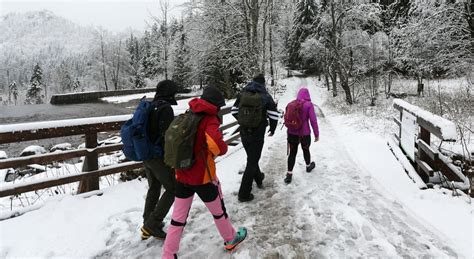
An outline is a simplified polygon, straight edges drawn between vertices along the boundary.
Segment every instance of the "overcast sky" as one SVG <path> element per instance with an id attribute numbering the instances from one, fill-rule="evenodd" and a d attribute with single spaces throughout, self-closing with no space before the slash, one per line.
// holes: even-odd
<path id="1" fill-rule="evenodd" d="M 117 32 L 123 31 L 129 28 L 140 30 L 147 28 L 147 22 L 151 21 L 151 15 L 160 15 L 160 9 L 159 0 L 0 0 L 0 14 L 3 15 L 12 12 L 22 12 L 35 11 L 47 9 L 80 25 L 86 25 L 101 26 L 112 31 Z M 171 8 L 170 15 L 179 18 L 181 17 L 182 5 L 187 0 L 169 0 Z"/>

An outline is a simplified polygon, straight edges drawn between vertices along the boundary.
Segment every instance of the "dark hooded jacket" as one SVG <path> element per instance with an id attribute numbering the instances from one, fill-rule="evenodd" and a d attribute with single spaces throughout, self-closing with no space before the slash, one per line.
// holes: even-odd
<path id="1" fill-rule="evenodd" d="M 263 107 L 264 107 L 262 117 L 265 118 L 262 122 L 265 126 L 270 125 L 270 132 L 273 134 L 276 128 L 279 116 L 279 111 L 278 113 L 277 107 L 273 99 L 266 89 L 264 85 L 255 81 L 251 81 L 247 86 L 243 88 L 241 92 L 238 96 L 231 110 L 232 115 L 236 118 L 238 118 L 238 114 L 241 95 L 244 92 L 250 92 L 259 93 L 262 95 Z"/>

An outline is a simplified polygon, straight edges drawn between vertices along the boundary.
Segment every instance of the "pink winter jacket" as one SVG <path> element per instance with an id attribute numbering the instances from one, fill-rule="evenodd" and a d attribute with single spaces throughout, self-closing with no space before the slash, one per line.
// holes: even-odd
<path id="1" fill-rule="evenodd" d="M 311 124 L 315 138 L 319 137 L 319 130 L 318 126 L 317 119 L 314 107 L 311 101 L 311 98 L 308 89 L 303 87 L 299 91 L 297 96 L 297 100 L 304 100 L 303 108 L 301 113 L 301 117 L 303 120 L 303 124 L 301 128 L 297 130 L 292 130 L 288 129 L 288 134 L 302 136 L 310 135 L 311 133 L 309 123 L 310 120 Z"/>

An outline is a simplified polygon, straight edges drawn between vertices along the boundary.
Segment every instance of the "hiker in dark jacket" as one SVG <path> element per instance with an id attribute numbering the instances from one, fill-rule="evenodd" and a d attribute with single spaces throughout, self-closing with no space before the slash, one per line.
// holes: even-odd
<path id="1" fill-rule="evenodd" d="M 239 201 L 244 202 L 250 201 L 254 199 L 254 195 L 251 193 L 253 180 L 255 181 L 259 189 L 263 188 L 263 182 L 265 175 L 261 171 L 258 164 L 260 159 L 264 143 L 265 131 L 268 124 L 270 125 L 269 136 L 273 136 L 276 128 L 279 116 L 276 105 L 272 97 L 267 91 L 265 87 L 265 80 L 263 75 L 259 74 L 244 88 L 238 96 L 230 112 L 238 119 L 240 126 L 240 132 L 243 145 L 247 155 L 247 162 L 245 170 L 243 174 L 238 196 Z M 258 118 L 261 122 L 255 127 L 242 126 L 241 120 L 243 115 L 241 110 L 242 108 L 241 100 L 249 93 L 258 93 L 261 97 L 262 107 L 261 114 L 253 114 L 253 117 Z"/>
<path id="2" fill-rule="evenodd" d="M 187 169 L 176 169 L 176 175 L 177 181 L 174 205 L 171 222 L 165 242 L 163 246 L 162 259 L 168 259 L 177 258 L 177 254 L 179 250 L 179 245 L 193 200 L 196 193 L 214 217 L 214 222 L 220 234 L 224 241 L 224 249 L 231 251 L 246 238 L 247 232 L 245 228 L 234 229 L 231 223 L 225 207 L 220 184 L 216 172 L 215 157 L 223 155 L 227 152 L 227 144 L 223 141 L 223 136 L 219 129 L 220 122 L 218 116 L 218 112 L 221 107 L 225 105 L 225 100 L 221 92 L 215 87 L 210 86 L 205 88 L 201 97 L 192 99 L 189 103 L 190 110 L 194 113 L 204 115 L 198 126 L 194 146 L 194 153 L 195 161 L 191 168 Z"/>
<path id="3" fill-rule="evenodd" d="M 142 234 L 141 236 L 143 240 L 147 239 L 151 236 L 161 239 L 165 238 L 166 234 L 163 230 L 164 225 L 163 221 L 170 209 L 174 201 L 175 183 L 175 174 L 174 170 L 165 164 L 162 157 L 158 157 L 152 159 L 143 161 L 149 186 L 146 198 L 143 218 L 144 222 L 141 230 Z M 152 141 L 157 141 L 161 147 L 164 147 L 164 135 L 174 118 L 174 113 L 171 105 L 176 105 L 175 95 L 177 91 L 177 86 L 172 80 L 165 80 L 158 83 L 155 96 L 153 102 L 155 106 L 154 110 L 150 113 L 149 121 L 148 134 Z M 162 185 L 166 191 L 160 197 Z"/>
<path id="4" fill-rule="evenodd" d="M 300 143 L 306 165 L 306 172 L 311 172 L 315 167 L 315 163 L 311 161 L 311 156 L 309 148 L 311 143 L 311 136 L 310 123 L 313 130 L 314 138 L 315 142 L 319 141 L 319 129 L 316 115 L 313 103 L 311 101 L 310 93 L 306 87 L 302 87 L 299 91 L 297 95 L 296 101 L 301 103 L 301 110 L 299 110 L 299 117 L 302 123 L 300 128 L 296 129 L 288 128 L 287 137 L 289 151 L 288 162 L 288 170 L 284 182 L 288 184 L 292 182 L 292 173 L 295 163 L 296 155 L 298 150 L 298 146 Z M 290 106 L 289 104 L 287 107 L 287 113 Z"/>

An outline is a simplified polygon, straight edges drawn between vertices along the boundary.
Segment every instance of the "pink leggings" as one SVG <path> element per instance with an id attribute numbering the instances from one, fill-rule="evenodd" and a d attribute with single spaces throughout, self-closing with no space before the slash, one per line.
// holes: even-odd
<path id="1" fill-rule="evenodd" d="M 204 203 L 213 216 L 215 224 L 222 238 L 227 242 L 233 239 L 236 233 L 228 217 L 222 196 L 221 188 L 219 183 L 207 183 L 209 184 L 195 186 L 187 185 L 177 182 L 176 185 L 176 191 L 174 203 L 171 223 L 168 229 L 166 238 L 164 243 L 162 255 L 162 259 L 172 259 L 179 250 L 179 244 L 193 200 L 194 194 L 197 193 L 200 198 Z"/>

